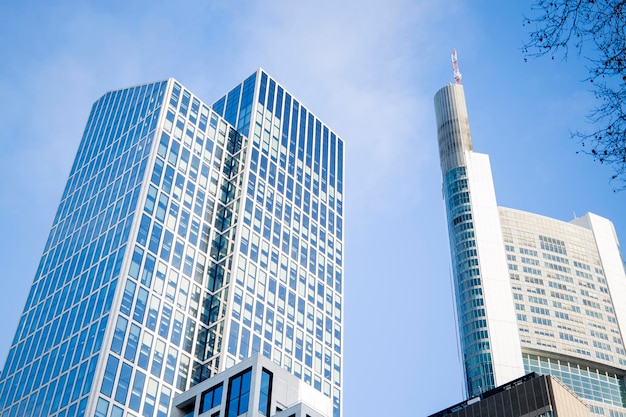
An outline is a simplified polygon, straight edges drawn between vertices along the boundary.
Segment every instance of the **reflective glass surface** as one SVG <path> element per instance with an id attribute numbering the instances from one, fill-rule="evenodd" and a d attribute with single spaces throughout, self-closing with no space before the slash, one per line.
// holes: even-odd
<path id="1" fill-rule="evenodd" d="M 621 407 L 626 406 L 626 391 L 623 377 L 612 373 L 565 361 L 557 360 L 530 354 L 524 354 L 524 364 L 526 372 L 536 372 L 540 374 L 549 374 L 556 377 L 581 398 Z"/>
<path id="2" fill-rule="evenodd" d="M 473 397 L 495 387 L 494 381 L 488 329 L 484 305 L 484 301 L 475 235 L 468 182 L 467 171 L 463 165 L 452 169 L 444 175 L 444 192 L 447 212 L 449 236 L 453 265 L 457 313 L 459 328 L 461 348 L 464 353 L 464 364 L 469 397 Z"/>
<path id="3" fill-rule="evenodd" d="M 110 315 L 130 234 L 165 90 L 166 83 L 161 82 L 108 93 L 94 104 L 24 309 L 0 382 L 0 410 L 10 415 L 26 408 L 32 416 L 67 415 L 84 415 L 107 326 L 113 324 L 118 337 L 113 340 L 115 349 L 119 348 L 120 334 L 126 331 L 127 323 L 112 321 Z M 113 390 L 111 377 L 116 363 L 107 361 L 102 389 L 108 392 Z M 98 403 L 97 413 L 106 408 L 104 403 Z M 124 396 L 124 388 L 118 394 Z"/>
<path id="4" fill-rule="evenodd" d="M 241 203 L 242 211 L 239 228 L 239 241 L 234 268 L 233 311 L 228 339 L 228 360 L 236 361 L 257 353 L 267 356 L 334 400 L 335 416 L 340 414 L 342 354 L 343 188 L 343 141 L 262 70 L 257 78 L 259 86 L 251 121 L 245 188 Z M 237 95 L 234 90 L 213 106 L 227 109 L 229 100 Z M 246 112 L 246 104 L 241 104 L 239 112 Z"/>
<path id="5" fill-rule="evenodd" d="M 244 358 L 260 352 L 333 400 L 336 417 L 340 415 L 342 382 L 343 258 L 343 141 L 263 71 L 256 72 L 210 107 L 174 80 L 107 93 L 95 102 L 0 382 L 0 410 L 17 413 L 33 404 L 33 416 L 167 416 L 172 397 Z"/>

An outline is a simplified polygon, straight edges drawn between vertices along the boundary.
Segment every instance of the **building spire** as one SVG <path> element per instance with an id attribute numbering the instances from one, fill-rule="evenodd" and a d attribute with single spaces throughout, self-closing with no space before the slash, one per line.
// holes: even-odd
<path id="1" fill-rule="evenodd" d="M 459 70 L 457 53 L 456 49 L 453 49 L 451 55 L 452 64 L 455 82 L 457 84 L 461 84 L 462 75 L 461 74 Z"/>

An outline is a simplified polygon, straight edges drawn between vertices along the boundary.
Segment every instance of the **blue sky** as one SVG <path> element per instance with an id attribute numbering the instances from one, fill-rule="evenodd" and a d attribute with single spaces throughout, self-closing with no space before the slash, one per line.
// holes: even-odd
<path id="1" fill-rule="evenodd" d="M 490 154 L 499 204 L 567 220 L 590 211 L 612 219 L 619 237 L 626 242 L 626 192 L 614 193 L 608 181 L 612 171 L 579 154 L 569 131 L 586 127 L 585 115 L 595 102 L 585 82 L 585 62 L 543 59 L 524 62 L 520 47 L 526 35 L 522 15 L 530 12 L 530 2 L 472 0 L 302 1 L 165 1 L 52 2 L 8 0 L 0 3 L 0 196 L 0 363 L 4 362 L 92 103 L 107 90 L 173 77 L 210 103 L 259 67 L 265 69 L 346 140 L 346 184 L 344 416 L 404 415 L 427 415 L 462 400 L 462 374 L 457 351 L 450 281 L 450 266 L 432 97 L 439 88 L 453 80 L 449 52 L 456 47 L 465 88 L 475 151 Z"/>

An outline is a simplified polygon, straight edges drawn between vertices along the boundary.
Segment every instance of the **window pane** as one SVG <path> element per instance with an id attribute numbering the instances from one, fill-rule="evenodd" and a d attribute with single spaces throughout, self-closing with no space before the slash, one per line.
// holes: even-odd
<path id="1" fill-rule="evenodd" d="M 260 391 L 259 412 L 263 415 L 269 415 L 269 411 L 271 400 L 271 383 L 272 375 L 268 370 L 263 369 L 262 374 Z"/>

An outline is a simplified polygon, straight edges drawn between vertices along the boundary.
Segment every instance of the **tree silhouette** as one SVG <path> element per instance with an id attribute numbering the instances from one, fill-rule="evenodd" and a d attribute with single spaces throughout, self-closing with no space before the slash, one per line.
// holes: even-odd
<path id="1" fill-rule="evenodd" d="M 536 0 L 532 7 L 534 17 L 525 17 L 524 25 L 532 28 L 529 34 L 529 38 L 523 48 L 525 59 L 548 55 L 552 57 L 561 56 L 566 59 L 571 51 L 587 62 L 588 74 L 586 81 L 592 84 L 592 89 L 598 103 L 587 115 L 592 125 L 590 131 L 572 133 L 572 137 L 579 140 L 583 148 L 582 152 L 589 154 L 597 161 L 613 168 L 612 183 L 614 190 L 624 190 L 626 186 L 626 0 Z"/>

